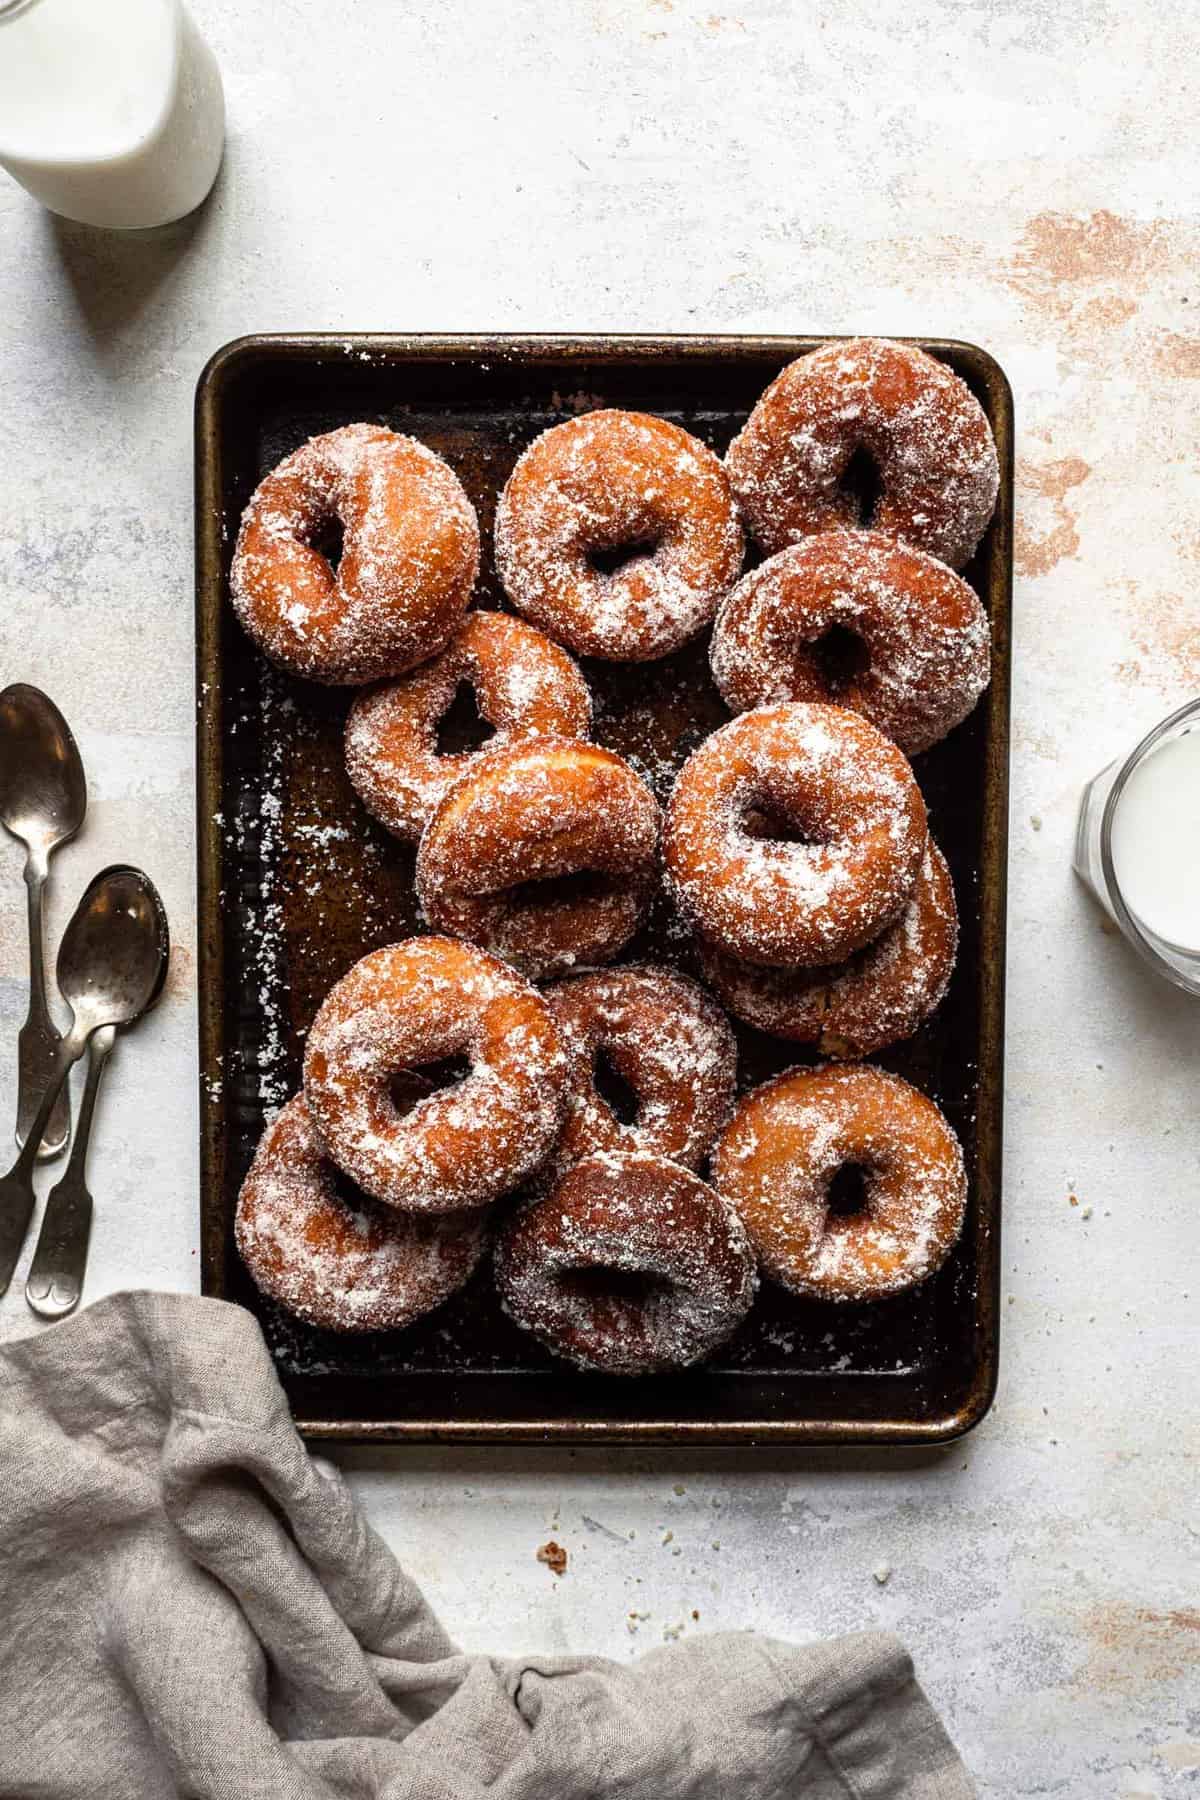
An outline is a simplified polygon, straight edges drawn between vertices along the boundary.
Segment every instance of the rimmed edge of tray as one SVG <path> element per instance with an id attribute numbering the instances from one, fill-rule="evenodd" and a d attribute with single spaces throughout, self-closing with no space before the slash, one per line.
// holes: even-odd
<path id="1" fill-rule="evenodd" d="M 295 1416 L 296 1427 L 307 1439 L 352 1442 L 433 1442 L 580 1445 L 590 1443 L 722 1447 L 776 1446 L 829 1447 L 948 1444 L 975 1428 L 993 1404 L 999 1375 L 1001 1221 L 1014 463 L 1014 413 L 1011 387 L 1001 366 L 986 350 L 963 339 L 894 338 L 968 367 L 985 393 L 1001 472 L 987 601 L 992 627 L 992 686 L 984 753 L 983 856 L 978 900 L 981 959 L 977 971 L 981 1045 L 995 1049 L 988 1081 L 980 1064 L 976 1121 L 975 1243 L 979 1353 L 961 1404 L 937 1419 L 583 1420 L 350 1420 Z M 216 1199 L 224 1193 L 222 846 L 218 820 L 222 791 L 220 635 L 225 594 L 222 491 L 218 436 L 223 389 L 242 364 L 254 358 L 356 357 L 360 352 L 433 361 L 450 357 L 602 358 L 623 352 L 646 359 L 778 354 L 781 364 L 846 334 L 801 336 L 728 334 L 414 334 L 325 332 L 248 334 L 216 350 L 198 378 L 195 406 L 198 986 L 202 1294 L 225 1297 L 228 1224 Z"/>

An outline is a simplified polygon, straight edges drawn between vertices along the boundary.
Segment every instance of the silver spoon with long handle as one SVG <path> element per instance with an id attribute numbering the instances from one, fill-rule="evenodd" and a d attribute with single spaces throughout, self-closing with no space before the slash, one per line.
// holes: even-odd
<path id="1" fill-rule="evenodd" d="M 63 1083 L 95 1032 L 103 1028 L 129 1026 L 155 1002 L 161 992 L 169 959 L 169 936 L 164 908 L 152 883 L 139 869 L 117 864 L 93 878 L 67 926 L 59 950 L 57 968 L 59 988 L 72 1013 L 72 1025 L 60 1041 L 50 1077 L 26 1141 L 12 1169 L 0 1181 L 0 1294 L 7 1290 L 35 1207 L 32 1173 L 41 1136 Z"/>
<path id="2" fill-rule="evenodd" d="M 86 783 L 81 759 L 70 728 L 52 701 L 37 688 L 17 682 L 0 691 L 0 822 L 26 847 L 25 882 L 27 890 L 30 972 L 29 1012 L 19 1036 L 17 1142 L 23 1146 L 54 1064 L 61 1037 L 49 1010 L 44 961 L 43 896 L 51 853 L 77 833 L 86 815 Z M 47 1120 L 37 1156 L 51 1158 L 63 1151 L 70 1134 L 69 1092 L 65 1084 Z"/>

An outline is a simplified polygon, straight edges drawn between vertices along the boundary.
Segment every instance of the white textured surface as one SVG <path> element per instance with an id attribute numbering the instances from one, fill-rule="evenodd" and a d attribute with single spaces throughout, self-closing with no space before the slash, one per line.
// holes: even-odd
<path id="1" fill-rule="evenodd" d="M 1194 126 L 1197 17 L 1185 0 L 956 5 L 949 0 L 837 0 L 810 10 L 766 0 L 718 13 L 722 0 L 415 0 L 404 6 L 197 0 L 196 11 L 226 70 L 232 135 L 215 201 L 196 221 L 140 241 L 99 237 L 53 222 L 9 185 L 0 186 L 0 675 L 44 684 L 76 725 L 93 785 L 89 828 L 55 865 L 58 921 L 99 862 L 130 855 L 161 881 L 179 947 L 167 1004 L 116 1056 L 99 1123 L 91 1294 L 127 1284 L 195 1285 L 197 1204 L 193 968 L 190 400 L 197 371 L 221 340 L 260 327 L 870 330 L 968 336 L 1007 366 L 1019 403 L 1021 531 L 1016 623 L 1005 1343 L 1001 1400 L 981 1430 L 949 1455 L 838 1458 L 413 1451 L 345 1456 L 371 1514 L 471 1646 L 632 1653 L 674 1628 L 743 1627 L 792 1636 L 884 1622 L 904 1634 L 988 1798 L 1191 1795 L 1200 1783 L 1200 1520 L 1196 1514 L 1200 1009 L 1144 976 L 1072 883 L 1068 860 L 1079 784 L 1200 683 L 1200 537 L 1195 500 L 1200 416 L 1200 159 Z M 11 1045 L 23 1004 L 19 856 L 10 844 L 0 860 L 0 1035 Z M 551 1531 L 571 1553 L 560 1582 L 533 1555 Z M 0 1309 L 0 1330 L 27 1329 L 19 1279 Z M 12 1056 L 4 1055 L 0 1117 L 12 1106 Z"/>

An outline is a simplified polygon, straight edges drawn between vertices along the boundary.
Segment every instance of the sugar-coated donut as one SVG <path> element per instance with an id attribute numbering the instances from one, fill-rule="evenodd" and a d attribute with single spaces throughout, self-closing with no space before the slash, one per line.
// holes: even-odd
<path id="1" fill-rule="evenodd" d="M 479 533 L 475 511 L 451 468 L 423 443 L 381 427 L 360 422 L 311 439 L 287 457 L 259 484 L 243 515 L 231 572 L 232 600 L 242 625 L 267 656 L 287 672 L 335 685 L 356 685 L 405 672 L 442 648 L 456 628 L 467 605 L 479 567 Z M 318 546 L 323 536 L 340 525 L 343 545 L 336 572 Z"/>
<path id="2" fill-rule="evenodd" d="M 834 706 L 795 704 L 751 710 L 710 735 L 688 759 L 677 779 L 667 811 L 663 859 L 679 905 L 703 938 L 741 960 L 778 968 L 842 962 L 880 934 L 903 910 L 913 890 L 927 838 L 925 805 L 906 759 L 874 726 L 856 714 Z"/>
<path id="3" fill-rule="evenodd" d="M 762 1085 L 743 1101 L 713 1155 L 713 1181 L 742 1217 L 765 1272 L 794 1293 L 839 1302 L 876 1300 L 922 1282 L 940 1266 L 960 1235 L 968 1192 L 963 1155 L 956 1135 L 937 1106 L 902 1079 L 873 1066 L 859 1064 L 790 1071 Z M 847 1166 L 863 1172 L 863 1201 L 858 1210 L 845 1214 L 830 1208 L 830 1188 L 835 1176 Z"/>
<path id="4" fill-rule="evenodd" d="M 298 1317 L 328 1331 L 355 1332 L 398 1329 L 434 1309 L 466 1282 L 484 1254 L 487 1238 L 484 1213 L 422 1218 L 405 1216 L 355 1193 L 332 1162 L 313 1124 L 303 1094 L 298 1094 L 279 1112 L 264 1133 L 238 1198 L 234 1231 L 240 1255 L 257 1286 Z"/>
<path id="5" fill-rule="evenodd" d="M 624 1376 L 684 1367 L 707 1357 L 736 1329 L 749 1309 L 757 1283 L 754 1262 L 741 1222 L 710 1186 L 677 1164 L 655 1155 L 598 1153 L 577 1163 L 552 1192 L 516 1212 L 502 1231 L 495 1254 L 496 1281 L 506 1311 L 554 1353 L 590 1369 Z"/>
<path id="6" fill-rule="evenodd" d="M 734 1108 L 738 1048 L 724 1012 L 698 984 L 670 970 L 652 965 L 633 965 L 570 977 L 544 994 L 559 1032 L 566 1064 L 566 1102 L 561 1136 L 538 1180 L 548 1186 L 576 1162 L 597 1151 L 644 1151 L 665 1156 L 692 1169 L 698 1168 Z M 606 1056 L 637 1101 L 636 1117 L 622 1121 L 597 1086 L 597 1061 Z"/>
<path id="7" fill-rule="evenodd" d="M 480 944 L 537 979 L 615 957 L 637 930 L 656 886 L 659 809 L 649 789 L 622 758 L 600 746 L 558 739 L 539 739 L 490 753 L 447 792 L 427 825 L 418 853 L 415 884 L 430 924 Z"/>
<path id="8" fill-rule="evenodd" d="M 925 550 L 957 569 L 970 559 L 991 517 L 1000 485 L 997 452 L 986 414 L 967 386 L 949 367 L 910 344 L 868 338 L 831 342 L 788 365 L 763 394 L 727 453 L 726 467 L 748 528 L 768 555 L 812 533 L 864 524 Z M 842 484 L 853 455 L 861 450 L 872 459 L 882 488 L 870 518 L 864 519 L 859 498 Z"/>
<path id="9" fill-rule="evenodd" d="M 866 716 L 910 756 L 935 744 L 971 712 L 990 676 L 990 627 L 976 592 L 946 565 L 877 531 L 830 531 L 811 536 L 777 553 L 744 577 L 725 600 L 716 621 L 710 652 L 713 679 L 733 712 L 784 701 L 836 703 Z"/>
<path id="10" fill-rule="evenodd" d="M 699 440 L 669 421 L 640 413 L 600 409 L 551 428 L 526 449 L 514 469 L 497 506 L 495 545 L 500 578 L 515 609 L 578 654 L 618 661 L 651 661 L 675 651 L 707 626 L 742 565 L 743 535 L 727 478 L 718 458 Z M 595 560 L 622 550 L 633 554 L 607 573 Z"/>
<path id="11" fill-rule="evenodd" d="M 365 955 L 327 995 L 309 1031 L 304 1066 L 304 1092 L 319 1131 L 338 1165 L 372 1197 L 402 1211 L 437 1214 L 485 1205 L 522 1181 L 546 1157 L 560 1128 L 565 1072 L 557 1032 L 542 996 L 514 970 L 477 948 L 446 937 L 417 937 Z M 469 1058 L 470 1072 L 454 1086 L 433 1091 L 402 1115 L 392 1095 L 395 1074 L 460 1054 Z"/>
<path id="12" fill-rule="evenodd" d="M 930 837 L 912 897 L 899 919 L 845 964 L 813 969 L 772 969 L 741 962 L 700 942 L 697 950 L 704 976 L 722 1003 L 741 1021 L 763 1032 L 788 1040 L 815 1045 L 823 1056 L 839 1059 L 863 1058 L 913 1034 L 943 1000 L 953 970 L 958 938 L 957 909 L 951 875 L 940 850 Z"/>
<path id="13" fill-rule="evenodd" d="M 535 628 L 507 614 L 476 611 L 468 614 L 451 642 L 437 657 L 396 681 L 365 691 L 351 706 L 345 734 L 346 765 L 352 783 L 367 809 L 397 836 L 415 841 L 448 788 L 472 767 L 476 757 L 530 736 L 587 737 L 592 720 L 589 687 L 571 656 Z M 437 728 L 463 683 L 473 688 L 480 717 L 493 727 L 493 734 L 477 752 L 438 754 Z"/>

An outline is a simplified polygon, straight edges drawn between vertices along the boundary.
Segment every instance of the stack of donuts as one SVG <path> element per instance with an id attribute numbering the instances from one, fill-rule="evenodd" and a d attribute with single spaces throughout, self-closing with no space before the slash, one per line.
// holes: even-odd
<path id="1" fill-rule="evenodd" d="M 963 1150 L 933 1101 L 864 1059 L 916 1031 L 945 995 L 958 943 L 954 889 L 908 758 L 938 742 L 969 714 L 990 679 L 989 622 L 961 575 L 987 527 L 999 489 L 996 450 L 980 404 L 948 367 L 908 344 L 859 339 L 829 344 L 783 369 L 721 459 L 677 424 L 644 414 L 599 409 L 550 428 L 522 453 L 496 505 L 495 562 L 511 611 L 469 610 L 481 552 L 475 511 L 449 466 L 424 445 L 376 425 L 352 424 L 305 443 L 261 482 L 244 515 L 230 578 L 237 615 L 267 657 L 294 676 L 357 688 L 346 725 L 346 771 L 368 812 L 416 850 L 415 888 L 431 932 L 366 955 L 330 991 L 308 1032 L 302 1089 L 268 1126 L 240 1195 L 235 1235 L 258 1286 L 303 1319 L 334 1331 L 394 1330 L 431 1310 L 465 1283 L 488 1250 L 506 1311 L 553 1352 L 583 1367 L 631 1376 L 706 1359 L 746 1317 L 760 1272 L 795 1293 L 836 1303 L 877 1300 L 929 1278 L 957 1240 L 967 1203 Z M 692 751 L 663 809 L 629 761 L 595 742 L 584 659 L 645 664 L 673 654 L 711 627 L 711 676 L 732 717 Z M 617 963 L 665 888 L 706 983 L 643 961 Z M 791 1069 L 737 1100 L 737 1042 L 728 1016 L 827 1059 Z M 492 734 L 477 751 L 440 754 L 438 726 L 464 682 Z M 852 475 L 865 455 L 879 486 L 868 522 Z M 853 1208 L 832 1199 L 845 1169 L 862 1183 Z M 335 528 L 342 536 L 336 568 L 321 548 Z"/>

